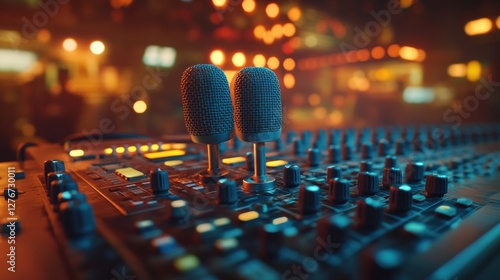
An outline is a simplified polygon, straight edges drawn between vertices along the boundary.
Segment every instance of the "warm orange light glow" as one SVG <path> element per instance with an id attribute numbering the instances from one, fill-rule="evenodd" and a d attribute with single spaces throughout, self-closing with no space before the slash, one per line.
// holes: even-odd
<path id="1" fill-rule="evenodd" d="M 327 109 L 323 107 L 318 107 L 313 110 L 313 115 L 316 119 L 321 120 L 322 120 L 327 117 L 328 113 Z"/>
<path id="2" fill-rule="evenodd" d="M 466 34 L 470 36 L 482 34 L 489 32 L 492 28 L 493 25 L 491 20 L 488 18 L 481 18 L 476 20 L 470 21 L 465 25 L 464 30 Z"/>
<path id="3" fill-rule="evenodd" d="M 283 66 L 285 70 L 290 71 L 292 71 L 295 67 L 296 66 L 295 61 L 291 58 L 286 58 L 283 62 Z"/>
<path id="4" fill-rule="evenodd" d="M 384 68 L 380 68 L 375 71 L 374 76 L 375 79 L 381 81 L 386 81 L 390 79 L 391 78 L 391 74 L 388 69 Z"/>
<path id="5" fill-rule="evenodd" d="M 225 70 L 223 71 L 228 81 L 231 82 L 235 75 L 236 75 L 237 71 L 233 70 Z"/>
<path id="6" fill-rule="evenodd" d="M 426 54 L 424 50 L 420 49 L 418 49 L 418 55 L 416 59 L 417 62 L 421 62 L 425 60 L 426 56 Z"/>
<path id="7" fill-rule="evenodd" d="M 407 46 L 404 46 L 400 48 L 399 53 L 401 57 L 402 58 L 406 60 L 413 60 L 411 61 L 417 60 L 418 56 L 418 50 L 415 48 Z"/>
<path id="8" fill-rule="evenodd" d="M 237 67 L 241 67 L 245 65 L 246 61 L 246 59 L 245 55 L 241 52 L 238 52 L 233 55 L 232 60 L 233 64 Z"/>
<path id="9" fill-rule="evenodd" d="M 91 52 L 94 54 L 98 55 L 103 53 L 105 49 L 105 45 L 100 41 L 95 41 L 91 43 L 90 48 Z"/>
<path id="10" fill-rule="evenodd" d="M 268 59 L 267 64 L 268 68 L 271 68 L 269 69 L 274 70 L 278 68 L 280 64 L 280 62 L 278 58 L 273 56 Z"/>
<path id="11" fill-rule="evenodd" d="M 402 8 L 408 8 L 413 4 L 413 0 L 400 0 L 400 4 Z"/>
<path id="12" fill-rule="evenodd" d="M 275 39 L 273 34 L 271 30 L 269 30 L 265 32 L 263 36 L 263 40 L 265 44 L 270 45 L 274 42 Z"/>
<path id="13" fill-rule="evenodd" d="M 329 116 L 329 123 L 332 125 L 338 125 L 342 123 L 344 118 L 343 115 L 344 114 L 340 111 L 333 111 Z"/>
<path id="14" fill-rule="evenodd" d="M 224 7 L 222 6 L 226 5 L 226 0 L 212 0 L 212 4 L 213 2 L 214 6 L 219 7 Z"/>
<path id="15" fill-rule="evenodd" d="M 294 24 L 290 23 L 287 23 L 283 25 L 283 35 L 287 37 L 292 37 L 296 32 L 296 28 Z"/>
<path id="16" fill-rule="evenodd" d="M 474 82 L 479 80 L 481 76 L 481 65 L 479 61 L 475 60 L 471 61 L 467 64 L 467 71 L 466 76 L 469 81 Z"/>
<path id="17" fill-rule="evenodd" d="M 39 30 L 37 34 L 37 38 L 40 42 L 47 43 L 51 38 L 51 33 L 47 29 L 43 28 Z"/>
<path id="18" fill-rule="evenodd" d="M 264 35 L 266 32 L 266 31 L 265 27 L 261 25 L 257 25 L 254 29 L 254 36 L 258 39 L 263 39 Z"/>
<path id="19" fill-rule="evenodd" d="M 294 87 L 295 83 L 295 78 L 293 74 L 289 73 L 285 74 L 283 79 L 283 83 L 285 87 L 285 88 L 290 89 Z"/>
<path id="20" fill-rule="evenodd" d="M 448 75 L 452 77 L 465 77 L 467 73 L 467 67 L 466 65 L 462 63 L 457 63 L 459 64 L 451 64 L 447 69 Z"/>
<path id="21" fill-rule="evenodd" d="M 271 3 L 267 5 L 265 10 L 268 17 L 273 18 L 277 17 L 279 13 L 279 6 L 275 3 Z"/>
<path id="22" fill-rule="evenodd" d="M 147 104 L 143 101 L 141 100 L 134 102 L 133 107 L 134 111 L 138 114 L 140 114 L 144 113 L 147 109 Z"/>
<path id="23" fill-rule="evenodd" d="M 357 57 L 359 61 L 367 61 L 370 57 L 370 52 L 366 49 L 362 49 L 358 51 L 357 52 Z"/>
<path id="24" fill-rule="evenodd" d="M 317 46 L 318 42 L 317 37 L 314 35 L 311 34 L 307 36 L 306 37 L 304 41 L 304 42 L 306 46 L 312 48 L 316 46 Z"/>
<path id="25" fill-rule="evenodd" d="M 275 24 L 271 29 L 271 31 L 276 40 L 282 38 L 283 34 L 283 28 L 281 24 Z"/>
<path id="26" fill-rule="evenodd" d="M 498 17 L 497 17 L 496 21 L 496 25 L 499 30 L 500 28 L 500 16 Z"/>
<path id="27" fill-rule="evenodd" d="M 300 9 L 301 8 L 296 7 L 292 7 L 288 12 L 287 14 L 288 18 L 292 21 L 298 21 L 301 17 L 302 13 Z"/>
<path id="28" fill-rule="evenodd" d="M 225 59 L 224 53 L 220 50 L 213 50 L 210 55 L 210 61 L 215 65 L 221 65 L 224 63 Z"/>
<path id="29" fill-rule="evenodd" d="M 371 50 L 371 54 L 374 59 L 380 59 L 384 57 L 385 55 L 385 49 L 380 46 L 376 46 Z"/>
<path id="30" fill-rule="evenodd" d="M 400 46 L 396 44 L 392 44 L 394 45 L 390 45 L 387 50 L 387 53 L 389 56 L 394 58 L 399 56 L 400 48 Z"/>
<path id="31" fill-rule="evenodd" d="M 261 54 L 258 54 L 254 56 L 253 61 L 254 66 L 259 67 L 264 67 L 266 65 L 266 61 L 265 57 Z"/>
<path id="32" fill-rule="evenodd" d="M 250 13 L 254 11 L 256 6 L 255 1 L 253 0 L 244 0 L 242 3 L 242 7 L 245 12 Z"/>
<path id="33" fill-rule="evenodd" d="M 315 93 L 309 95 L 308 99 L 308 103 L 312 106 L 317 106 L 321 104 L 321 96 L 319 94 Z"/>
<path id="34" fill-rule="evenodd" d="M 72 38 L 68 38 L 63 41 L 62 45 L 65 51 L 70 52 L 76 50 L 77 46 L 77 42 Z"/>

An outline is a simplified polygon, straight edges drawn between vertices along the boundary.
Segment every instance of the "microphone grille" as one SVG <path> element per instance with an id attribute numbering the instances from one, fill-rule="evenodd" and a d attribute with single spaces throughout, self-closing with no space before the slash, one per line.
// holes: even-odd
<path id="1" fill-rule="evenodd" d="M 246 134 L 250 134 L 272 132 L 281 132 L 282 121 L 281 98 L 279 82 L 274 72 L 266 68 L 258 67 L 246 67 L 239 71 L 235 79 L 234 87 L 235 123 L 237 131 Z"/>
<path id="2" fill-rule="evenodd" d="M 184 117 L 186 128 L 193 138 L 200 136 L 213 136 L 232 133 L 234 126 L 233 112 L 229 86 L 227 79 L 223 71 L 219 68 L 210 64 L 198 64 L 188 68 L 183 72 L 181 80 L 181 92 Z"/>

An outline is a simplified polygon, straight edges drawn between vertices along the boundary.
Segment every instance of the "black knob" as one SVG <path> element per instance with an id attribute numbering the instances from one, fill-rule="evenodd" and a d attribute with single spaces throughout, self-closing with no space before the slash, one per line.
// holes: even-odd
<path id="1" fill-rule="evenodd" d="M 406 165 L 405 172 L 405 177 L 407 182 L 412 183 L 417 183 L 421 181 L 423 179 L 424 175 L 424 166 L 423 162 L 412 162 L 414 163 L 409 163 Z"/>
<path id="2" fill-rule="evenodd" d="M 157 195 L 162 194 L 168 192 L 170 185 L 169 176 L 167 170 L 161 170 L 159 167 L 158 169 L 150 171 L 150 184 L 153 191 L 153 194 Z"/>
<path id="3" fill-rule="evenodd" d="M 378 245 L 369 247 L 361 253 L 362 271 L 361 269 L 362 278 L 360 279 L 371 280 L 387 279 L 389 280 L 400 279 L 402 278 L 400 274 L 401 268 L 405 263 L 407 256 L 402 250 L 385 246 L 385 248 Z"/>
<path id="4" fill-rule="evenodd" d="M 328 184 L 330 181 L 331 180 L 337 178 L 342 178 L 342 172 L 340 167 L 334 166 L 329 166 L 327 169 L 326 183 Z"/>
<path id="5" fill-rule="evenodd" d="M 47 182 L 46 186 L 47 196 L 51 197 L 50 196 L 52 191 L 51 192 L 52 183 L 53 181 L 66 180 L 72 180 L 71 175 L 68 173 L 64 171 L 54 171 L 56 172 L 52 172 L 48 173 L 47 178 Z"/>
<path id="6" fill-rule="evenodd" d="M 382 185 L 386 188 L 388 188 L 392 186 L 399 186 L 403 184 L 403 176 L 402 171 L 398 168 L 384 168 L 383 173 L 382 181 Z"/>
<path id="7" fill-rule="evenodd" d="M 408 185 L 403 185 L 399 186 L 391 186 L 389 194 L 389 210 L 396 212 L 405 212 L 410 210 L 412 205 L 412 188 Z"/>
<path id="8" fill-rule="evenodd" d="M 363 143 L 361 147 L 361 158 L 364 159 L 371 159 L 373 155 L 372 154 L 372 145 L 368 143 Z"/>
<path id="9" fill-rule="evenodd" d="M 94 232 L 96 228 L 95 217 L 92 208 L 89 203 L 85 201 L 71 200 L 72 201 L 67 201 L 61 204 L 59 209 L 63 227 L 66 233 L 70 238 L 74 238 L 83 237 L 90 234 Z"/>
<path id="10" fill-rule="evenodd" d="M 404 139 L 399 139 L 396 141 L 395 154 L 398 155 L 404 155 L 406 152 L 406 143 Z"/>
<path id="11" fill-rule="evenodd" d="M 301 180 L 300 167 L 296 165 L 292 165 L 286 164 L 284 170 L 284 181 L 285 187 L 290 188 L 294 188 L 299 186 L 301 182 Z"/>
<path id="12" fill-rule="evenodd" d="M 300 138 L 294 138 L 292 141 L 293 153 L 294 155 L 298 156 L 302 155 L 305 152 L 303 144 Z"/>
<path id="13" fill-rule="evenodd" d="M 63 161 L 57 160 L 48 160 L 44 162 L 44 176 L 46 187 L 47 189 L 49 185 L 48 179 L 47 177 L 49 173 L 54 172 L 61 171 L 59 172 L 65 171 L 65 165 Z"/>
<path id="14" fill-rule="evenodd" d="M 347 240 L 350 228 L 350 219 L 344 216 L 338 215 L 331 216 L 327 216 L 320 219 L 317 223 L 317 237 L 325 244 L 330 244 L 332 245 L 327 247 L 333 251 L 338 251 L 344 242 Z"/>
<path id="15" fill-rule="evenodd" d="M 254 171 L 254 157 L 252 152 L 247 152 L 245 156 L 245 161 L 246 169 L 249 171 Z"/>
<path id="16" fill-rule="evenodd" d="M 299 191 L 298 198 L 298 204 L 300 213 L 304 215 L 315 214 L 319 211 L 321 207 L 320 192 L 320 188 L 315 185 L 307 185 L 305 186 L 301 186 Z"/>
<path id="17" fill-rule="evenodd" d="M 186 201 L 184 200 L 178 199 L 180 200 L 171 201 L 167 208 L 167 217 L 170 222 L 177 223 L 186 223 L 188 222 L 190 218 L 190 214 L 189 207 Z"/>
<path id="18" fill-rule="evenodd" d="M 379 156 L 384 157 L 382 156 L 387 156 L 389 149 L 389 144 L 388 140 L 384 139 L 380 139 L 378 143 L 378 150 L 377 152 L 378 156 Z"/>
<path id="19" fill-rule="evenodd" d="M 353 148 L 352 146 L 348 144 L 344 144 L 342 147 L 342 156 L 344 160 L 352 160 L 353 156 Z"/>
<path id="20" fill-rule="evenodd" d="M 272 224 L 264 224 L 260 229 L 260 256 L 265 259 L 274 258 L 279 254 L 279 251 L 282 246 L 283 237 L 283 233 L 280 227 L 276 225 Z"/>
<path id="21" fill-rule="evenodd" d="M 357 207 L 355 211 L 355 218 L 357 227 L 363 229 L 372 229 L 376 228 L 381 224 L 383 211 L 383 205 L 379 202 L 371 198 L 367 198 L 365 199 L 361 199 L 357 201 Z"/>
<path id="22" fill-rule="evenodd" d="M 361 195 L 372 195 L 379 191 L 379 187 L 378 178 L 377 174 L 372 172 L 359 172 L 357 177 L 358 181 L 357 183 L 358 193 Z"/>
<path id="23" fill-rule="evenodd" d="M 393 168 L 397 167 L 397 157 L 395 156 L 387 156 L 385 159 L 384 168 Z"/>
<path id="24" fill-rule="evenodd" d="M 319 149 L 315 148 L 309 148 L 307 152 L 308 156 L 308 165 L 311 167 L 318 167 L 321 163 L 321 154 Z"/>
<path id="25" fill-rule="evenodd" d="M 67 191 L 78 191 L 78 186 L 76 182 L 74 180 L 70 179 L 63 179 L 61 180 L 55 180 L 51 182 L 50 203 L 53 204 L 57 204 L 58 202 L 58 197 L 59 193 Z"/>
<path id="26" fill-rule="evenodd" d="M 217 183 L 218 199 L 218 204 L 227 205 L 231 205 L 235 204 L 238 200 L 237 185 L 235 181 L 233 180 L 224 179 L 220 179 Z"/>
<path id="27" fill-rule="evenodd" d="M 59 211 L 61 205 L 65 202 L 75 200 L 75 201 L 86 202 L 87 200 L 86 195 L 82 193 L 75 190 L 72 190 L 68 191 L 60 192 L 57 197 L 57 202 L 54 207 L 55 211 Z"/>
<path id="28" fill-rule="evenodd" d="M 427 176 L 426 181 L 425 188 L 425 192 L 427 197 L 440 197 L 445 196 L 443 195 L 447 193 L 448 187 L 448 177 L 444 175 L 440 175 L 432 174 Z"/>
<path id="29" fill-rule="evenodd" d="M 335 180 L 330 180 L 328 184 L 328 196 L 331 201 L 336 204 L 343 204 L 347 202 L 349 200 L 350 196 L 350 182 L 344 179 L 337 179 Z"/>
<path id="30" fill-rule="evenodd" d="M 340 146 L 336 145 L 330 145 L 328 149 L 328 162 L 331 163 L 339 163 L 341 160 L 341 151 Z"/>
<path id="31" fill-rule="evenodd" d="M 373 166 L 372 162 L 368 161 L 361 161 L 360 164 L 360 172 L 372 172 L 373 170 Z"/>

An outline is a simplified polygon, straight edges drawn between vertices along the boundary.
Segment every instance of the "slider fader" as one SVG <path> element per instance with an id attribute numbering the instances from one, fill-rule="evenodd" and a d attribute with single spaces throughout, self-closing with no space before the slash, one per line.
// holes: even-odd
<path id="1" fill-rule="evenodd" d="M 172 142 L 168 139 L 134 138 L 103 141 L 88 151 L 73 150 L 74 140 L 62 145 L 41 145 L 26 148 L 25 161 L 2 163 L 2 167 L 14 167 L 17 173 L 16 184 L 19 195 L 15 201 L 18 230 L 16 234 L 16 279 L 51 279 L 421 279 L 491 278 L 498 261 L 499 244 L 500 200 L 498 167 L 500 158 L 500 125 L 479 124 L 466 126 L 458 130 L 436 126 L 421 126 L 320 130 L 314 133 L 288 131 L 278 140 L 267 143 L 266 170 L 276 181 L 274 189 L 258 192 L 247 191 L 242 186 L 243 181 L 253 175 L 252 146 L 235 139 L 221 144 L 221 165 L 230 175 L 215 182 L 207 182 L 200 173 L 207 170 L 206 152 L 197 145 L 185 142 Z M 427 136 L 436 128 L 443 133 L 438 140 Z M 412 145 L 418 136 L 425 145 Z M 7 200 L 3 200 L 1 212 L 4 217 Z M 2 250 L 7 247 L 7 242 L 1 242 Z"/>

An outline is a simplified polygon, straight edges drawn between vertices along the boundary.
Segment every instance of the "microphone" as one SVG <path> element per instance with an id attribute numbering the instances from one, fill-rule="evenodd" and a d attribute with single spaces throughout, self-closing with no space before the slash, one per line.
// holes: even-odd
<path id="1" fill-rule="evenodd" d="M 274 72 L 266 68 L 258 67 L 247 67 L 240 70 L 234 78 L 234 114 L 236 131 L 236 135 L 243 141 L 253 143 L 254 157 L 254 175 L 250 178 L 243 180 L 243 187 L 245 191 L 265 191 L 272 190 L 275 186 L 275 179 L 266 175 L 266 151 L 265 142 L 269 142 L 274 141 L 280 137 L 282 129 L 282 119 L 281 98 L 279 82 Z"/>
<path id="2" fill-rule="evenodd" d="M 219 179 L 228 176 L 228 171 L 220 169 L 219 143 L 227 141 L 234 137 L 234 125 L 232 104 L 229 86 L 227 79 L 223 71 L 216 66 L 209 64 L 198 64 L 188 68 L 183 72 L 181 80 L 181 93 L 185 125 L 187 130 L 190 135 L 193 142 L 207 145 L 208 163 L 208 169 L 200 173 L 203 182 L 217 182 Z"/>

